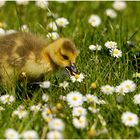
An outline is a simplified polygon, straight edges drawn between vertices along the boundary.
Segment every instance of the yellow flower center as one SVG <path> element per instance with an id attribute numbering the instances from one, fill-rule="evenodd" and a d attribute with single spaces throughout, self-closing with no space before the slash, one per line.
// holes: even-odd
<path id="1" fill-rule="evenodd" d="M 52 114 L 51 110 L 49 109 L 47 109 L 47 114 L 50 114 L 48 115 Z"/>
<path id="2" fill-rule="evenodd" d="M 133 119 L 130 115 L 128 118 L 129 121 L 132 121 Z"/>
<path id="3" fill-rule="evenodd" d="M 116 48 L 113 52 L 113 54 L 119 54 L 119 52 Z"/>
<path id="4" fill-rule="evenodd" d="M 79 73 L 78 75 L 77 73 L 75 76 L 76 79 L 79 79 L 80 77 Z"/>
<path id="5" fill-rule="evenodd" d="M 74 101 L 78 100 L 76 99 L 78 98 L 74 96 L 72 99 Z"/>

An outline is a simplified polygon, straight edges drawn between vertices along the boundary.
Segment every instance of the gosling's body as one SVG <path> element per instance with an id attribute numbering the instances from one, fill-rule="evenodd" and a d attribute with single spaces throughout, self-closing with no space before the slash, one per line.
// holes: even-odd
<path id="1" fill-rule="evenodd" d="M 7 35 L 0 37 L 0 77 L 1 79 L 4 84 L 9 85 L 14 82 L 17 78 L 21 77 L 34 78 L 36 79 L 45 74 L 48 72 L 53 71 L 56 67 L 57 66 L 64 67 L 68 66 L 72 63 L 74 63 L 77 55 L 77 51 L 74 45 L 70 40 L 65 38 L 61 38 L 53 42 L 50 42 L 43 38 L 38 37 L 29 33 L 16 33 Z"/>

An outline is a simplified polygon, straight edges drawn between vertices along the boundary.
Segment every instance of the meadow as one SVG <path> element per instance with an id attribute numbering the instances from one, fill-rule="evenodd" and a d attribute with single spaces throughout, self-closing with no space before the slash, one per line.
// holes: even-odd
<path id="1" fill-rule="evenodd" d="M 64 69 L 59 69 L 50 74 L 46 74 L 44 81 L 43 86 L 29 87 L 26 83 L 17 88 L 16 95 L 10 89 L 6 89 L 2 86 L 0 86 L 0 138 L 36 138 L 81 139 L 93 139 L 134 138 L 140 138 L 140 84 L 140 68 L 133 65 L 139 65 L 140 39 L 140 26 L 139 22 L 140 14 L 140 2 L 137 1 L 133 2 L 128 1 L 120 4 L 118 7 L 112 1 L 67 1 L 63 2 L 51 1 L 45 3 L 39 4 L 33 1 L 16 1 L 9 1 L 5 2 L 0 2 L 0 35 L 17 31 L 27 32 L 31 32 L 40 36 L 48 37 L 54 40 L 59 37 L 67 37 L 73 40 L 77 48 L 80 52 L 77 58 L 76 66 L 80 75 L 73 80 L 71 78 L 67 77 Z M 65 18 L 60 24 L 55 21 L 61 17 Z M 108 9 L 114 10 L 110 12 L 106 12 Z M 48 25 L 53 22 L 53 27 Z M 53 35 L 50 33 L 55 32 Z"/>

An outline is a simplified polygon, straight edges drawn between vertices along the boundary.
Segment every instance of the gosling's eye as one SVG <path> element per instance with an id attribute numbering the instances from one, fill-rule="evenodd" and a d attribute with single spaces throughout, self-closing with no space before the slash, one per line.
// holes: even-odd
<path id="1" fill-rule="evenodd" d="M 66 60 L 70 59 L 67 57 L 69 56 L 64 55 L 61 56 Z"/>

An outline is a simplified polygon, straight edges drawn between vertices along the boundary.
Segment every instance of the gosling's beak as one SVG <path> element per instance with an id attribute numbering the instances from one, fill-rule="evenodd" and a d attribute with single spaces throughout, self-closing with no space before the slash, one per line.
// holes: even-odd
<path id="1" fill-rule="evenodd" d="M 65 67 L 67 77 L 68 75 L 69 77 L 74 75 L 78 73 L 76 68 L 75 64 L 72 63 L 70 66 Z"/>

